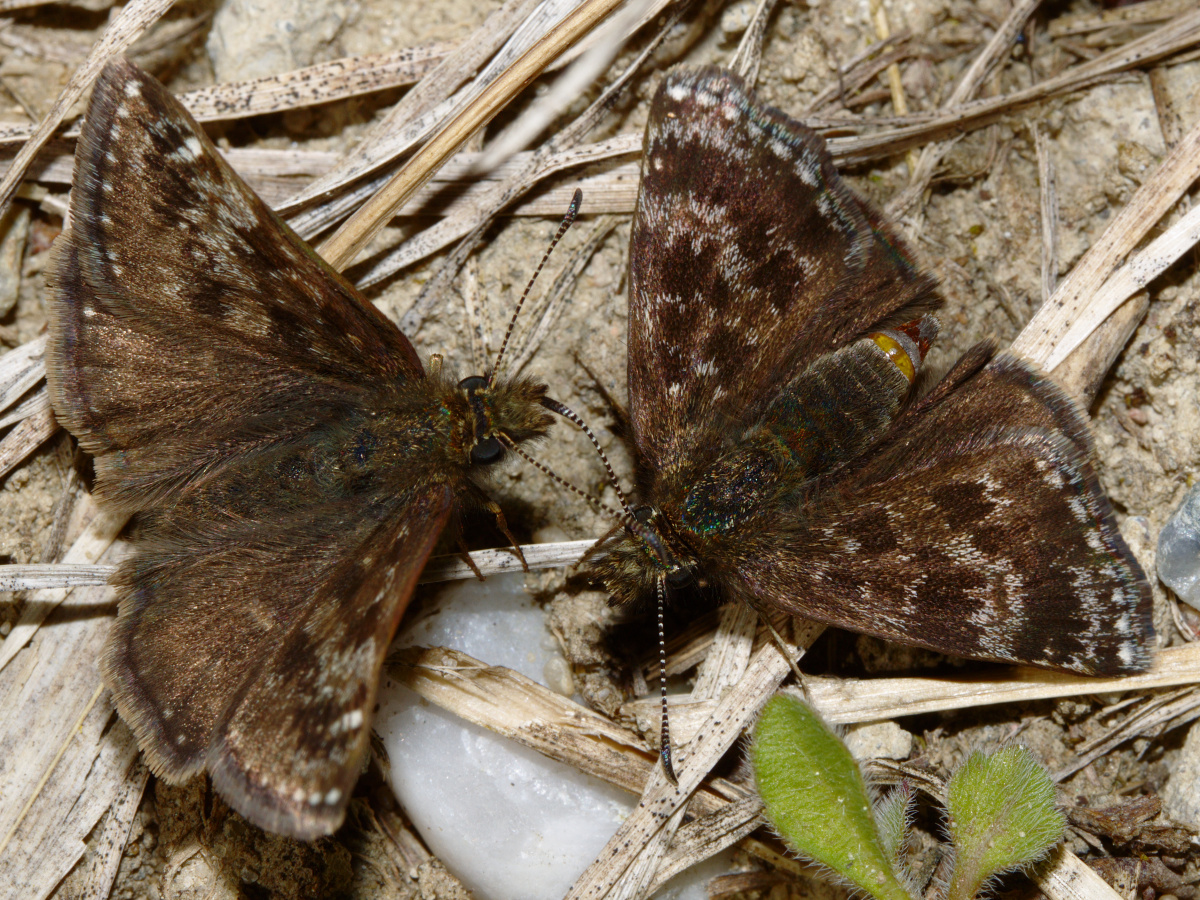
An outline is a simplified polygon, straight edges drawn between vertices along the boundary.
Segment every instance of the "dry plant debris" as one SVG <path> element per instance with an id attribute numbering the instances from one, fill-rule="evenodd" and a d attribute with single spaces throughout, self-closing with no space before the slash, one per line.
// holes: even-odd
<path id="1" fill-rule="evenodd" d="M 523 119 L 537 92 L 528 89 L 439 171 L 393 216 L 375 215 L 380 230 L 350 273 L 385 311 L 458 363 L 488 346 L 548 227 L 533 217 L 557 216 L 576 185 L 585 188 L 585 216 L 632 212 L 645 103 L 659 73 L 676 60 L 717 62 L 757 73 L 760 94 L 822 129 L 859 188 L 890 206 L 941 280 L 948 299 L 945 359 L 989 333 L 1045 366 L 1091 406 L 1105 487 L 1118 505 L 1123 531 L 1149 572 L 1154 535 L 1199 464 L 1200 277 L 1193 250 L 1200 228 L 1192 197 L 1200 170 L 1200 12 L 1187 0 L 1151 0 L 1109 11 L 1081 0 L 1064 8 L 1026 0 L 918 0 L 851 5 L 812 0 L 794 5 L 740 4 L 736 18 L 705 4 L 648 5 L 610 68 L 501 166 L 479 171 L 480 151 Z M 252 80 L 214 85 L 202 42 L 213 8 L 134 0 L 117 15 L 11 0 L 0 5 L 0 93 L 1 203 L 26 210 L 23 247 L 0 258 L 17 299 L 0 324 L 0 478 L 5 541 L 0 618 L 0 882 L 14 896 L 146 896 L 147 875 L 167 896 L 188 886 L 223 897 L 251 875 L 268 897 L 328 890 L 347 896 L 435 897 L 461 891 L 388 803 L 369 791 L 345 834 L 304 854 L 264 844 L 204 793 L 151 792 L 129 736 L 101 692 L 94 664 L 111 613 L 101 582 L 121 552 L 120 521 L 97 511 L 79 481 L 42 389 L 41 274 L 65 204 L 77 104 L 107 56 L 126 51 L 156 67 L 221 138 L 235 166 L 309 238 L 327 235 L 481 95 L 554 25 L 529 2 L 454 4 L 461 28 L 431 14 L 399 23 L 364 4 L 307 66 Z M 797 897 L 809 874 L 762 831 L 757 798 L 736 773 L 712 772 L 790 668 L 768 633 L 737 610 L 678 627 L 669 670 L 696 685 L 673 719 L 681 747 L 680 793 L 653 766 L 656 722 L 638 649 L 616 659 L 602 640 L 584 640 L 590 601 L 571 575 L 552 570 L 530 579 L 562 614 L 555 622 L 594 695 L 618 699 L 591 710 L 506 671 L 443 649 L 403 654 L 392 671 L 430 701 L 642 796 L 644 801 L 571 896 L 644 897 L 670 874 L 731 845 L 746 870 L 712 889 Z M 966 674 L 896 672 L 922 660 L 853 642 L 876 677 L 823 674 L 856 656 L 845 638 L 823 638 L 807 691 L 830 716 L 844 722 L 896 719 L 923 734 L 904 774 L 916 779 L 983 741 L 1022 735 L 1041 751 L 1062 787 L 1077 840 L 1037 882 L 1047 896 L 1194 896 L 1195 833 L 1163 818 L 1157 797 L 1179 752 L 1180 731 L 1200 714 L 1200 655 L 1173 626 L 1169 597 L 1159 588 L 1157 623 L 1168 646 L 1152 673 L 1114 682 L 979 667 Z M 615 422 L 607 401 L 624 399 L 624 232 L 619 220 L 599 220 L 569 236 L 564 276 L 541 297 L 523 361 L 594 423 Z M 607 525 L 532 473 L 512 471 L 498 491 L 525 511 L 526 555 L 537 569 L 573 563 Z M 604 478 L 582 438 L 562 433 L 545 453 L 565 476 L 602 494 Z M 775 622 L 798 656 L 818 638 L 817 626 Z M 426 581 L 466 577 L 466 565 L 450 556 L 430 567 Z M 628 484 L 629 453 L 609 429 L 600 438 Z M 510 551 L 476 551 L 486 572 L 513 569 Z M 230 872 L 253 849 L 259 866 Z"/>

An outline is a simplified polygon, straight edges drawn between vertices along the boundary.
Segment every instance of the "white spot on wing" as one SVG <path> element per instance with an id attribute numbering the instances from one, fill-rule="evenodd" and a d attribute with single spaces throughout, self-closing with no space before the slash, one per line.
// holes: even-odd
<path id="1" fill-rule="evenodd" d="M 671 99 L 678 103 L 684 102 L 689 96 L 690 92 L 687 86 L 681 83 L 672 83 L 667 88 L 666 93 Z"/>

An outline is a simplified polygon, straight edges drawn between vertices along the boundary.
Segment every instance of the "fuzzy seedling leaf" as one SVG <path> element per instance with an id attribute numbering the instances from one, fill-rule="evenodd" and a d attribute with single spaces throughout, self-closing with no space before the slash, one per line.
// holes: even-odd
<path id="1" fill-rule="evenodd" d="M 976 751 L 950 780 L 947 793 L 948 828 L 956 855 L 948 900 L 972 900 L 994 876 L 1030 865 L 1042 859 L 1063 838 L 1065 819 L 1056 807 L 1054 785 L 1045 769 L 1026 748 L 1012 744 L 988 755 Z"/>
<path id="2" fill-rule="evenodd" d="M 907 845 L 915 798 L 915 793 L 910 782 L 904 780 L 875 805 L 875 818 L 883 849 L 895 866 L 901 865 L 901 857 Z"/>
<path id="3" fill-rule="evenodd" d="M 788 844 L 799 853 L 827 867 L 878 900 L 911 900 L 892 868 L 889 853 L 881 842 L 862 774 L 847 748 L 808 705 L 780 693 L 767 703 L 756 729 L 752 751 L 755 773 L 768 818 Z"/>

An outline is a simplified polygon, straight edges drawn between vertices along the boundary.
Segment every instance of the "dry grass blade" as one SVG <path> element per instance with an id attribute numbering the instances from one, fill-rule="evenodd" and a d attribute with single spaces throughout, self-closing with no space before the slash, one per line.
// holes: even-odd
<path id="1" fill-rule="evenodd" d="M 1182 230 L 1169 232 L 1160 239 L 1166 245 L 1152 245 L 1154 252 L 1145 254 L 1136 266 L 1127 265 L 1114 282 L 1115 288 L 1102 292 L 1105 282 L 1121 262 L 1174 205 L 1200 175 L 1200 122 L 1168 155 L 1153 175 L 1145 181 L 1122 211 L 1060 285 L 1050 300 L 1040 308 L 1014 343 L 1011 350 L 1051 370 L 1134 290 L 1116 298 L 1124 287 L 1132 285 L 1138 289 L 1163 268 L 1162 262 L 1172 263 L 1196 238 L 1197 219 L 1190 215 L 1181 222 Z"/>
<path id="2" fill-rule="evenodd" d="M 68 589 L 81 586 L 105 584 L 115 571 L 115 566 L 69 561 L 64 563 L 42 564 L 17 564 L 0 566 L 0 591 Z M 585 553 L 595 545 L 593 540 L 522 545 L 521 549 L 531 570 L 570 566 L 579 562 Z M 475 578 L 474 571 L 458 554 L 432 557 L 421 575 L 420 583 L 434 583 Z M 522 571 L 520 560 L 512 548 L 473 551 L 470 555 L 478 569 L 486 576 Z M 84 554 L 81 544 L 80 550 L 74 550 L 67 555 L 77 559 Z M 119 528 L 119 523 L 113 519 L 104 529 Z M 104 550 L 100 543 L 93 544 L 93 553 Z M 0 669 L 4 654 L 0 651 Z"/>
<path id="3" fill-rule="evenodd" d="M 440 129 L 389 182 L 387 186 L 364 205 L 319 248 L 318 252 L 337 270 L 344 269 L 395 213 L 469 137 L 486 124 L 509 102 L 562 53 L 578 41 L 621 4 L 621 0 L 585 0 L 580 5 L 491 83 L 469 104 Z"/>
<path id="4" fill-rule="evenodd" d="M 1011 53 L 1012 42 L 1021 31 L 1025 23 L 1040 4 L 1041 0 L 1020 0 L 1011 9 L 1003 22 L 961 77 L 943 107 L 952 108 L 967 102 L 974 96 L 990 73 Z M 945 154 L 950 148 L 951 142 L 923 147 L 910 176 L 910 185 L 887 204 L 886 210 L 890 216 L 900 216 L 917 202 L 932 180 L 937 168 Z"/>
<path id="5" fill-rule="evenodd" d="M 691 701 L 718 699 L 725 689 L 737 683 L 745 673 L 758 630 L 758 614 L 745 603 L 736 602 L 724 605 L 710 652 L 706 655 L 697 675 L 691 694 Z"/>
<path id="6" fill-rule="evenodd" d="M 24 399 L 0 418 L 0 428 L 5 428 L 36 416 L 50 409 L 49 392 L 43 384 L 36 392 Z M 47 434 L 47 438 L 58 429 L 54 429 Z"/>
<path id="7" fill-rule="evenodd" d="M 1051 900 L 1122 900 L 1122 895 L 1117 893 L 1098 873 L 1070 851 L 1062 849 L 1052 858 L 1049 868 L 1039 870 L 1037 881 L 1043 893 Z"/>
<path id="8" fill-rule="evenodd" d="M 531 570 L 575 565 L 596 541 L 584 540 L 553 543 L 522 545 L 522 551 Z M 474 578 L 473 570 L 458 556 L 445 555 L 432 558 L 423 571 L 421 577 L 421 583 L 429 583 Z M 484 575 L 500 574 L 521 571 L 520 560 L 512 549 L 497 549 L 471 552 L 471 557 Z"/>
<path id="9" fill-rule="evenodd" d="M 806 680 L 811 700 L 827 719 L 836 724 L 893 719 L 897 717 L 953 709 L 1122 691 L 1140 691 L 1200 682 L 1200 643 L 1161 650 L 1151 669 L 1143 674 L 1113 678 L 1100 678 L 1023 668 L 1006 668 L 976 676 L 949 678 L 920 677 L 904 678 L 881 678 L 857 681 L 815 677 Z"/>
<path id="10" fill-rule="evenodd" d="M 97 511 L 90 498 L 86 501 L 91 511 L 90 520 L 82 533 L 64 556 L 64 562 L 70 564 L 92 564 L 97 562 L 113 543 L 126 522 L 126 516 Z M 70 589 L 57 589 L 40 595 L 26 604 L 16 625 L 0 645 L 0 671 L 4 670 L 22 648 L 31 640 L 43 621 L 66 596 Z M 82 516 L 87 519 L 89 513 L 85 511 Z"/>
<path id="11" fill-rule="evenodd" d="M 758 0 L 748 26 L 742 37 L 737 50 L 729 63 L 729 68 L 741 75 L 748 85 L 753 86 L 757 80 L 762 57 L 763 42 L 768 22 L 778 0 Z"/>
<path id="12" fill-rule="evenodd" d="M 44 361 L 46 338 L 42 336 L 26 343 L 0 357 L 0 410 L 6 410 L 15 403 L 29 390 L 45 377 Z"/>
<path id="13" fill-rule="evenodd" d="M 0 857 L 1 857 L 50 778 L 53 771 L 69 746 L 72 732 L 76 731 L 82 727 L 84 721 L 95 707 L 104 689 L 102 684 L 97 684 L 86 704 L 54 754 L 47 762 L 41 774 L 23 806 L 21 806 L 9 829 L 0 840 Z"/>
<path id="14" fill-rule="evenodd" d="M 453 45 L 437 43 L 387 53 L 339 59 L 272 76 L 239 83 L 220 84 L 179 95 L 179 99 L 199 121 L 225 120 L 278 112 L 345 99 L 377 91 L 411 84 L 421 79 L 451 52 Z"/>
<path id="15" fill-rule="evenodd" d="M 19 564 L 0 566 L 0 591 L 19 591 L 70 588 L 106 584 L 115 571 L 115 566 L 92 564 L 52 564 Z"/>
<path id="16" fill-rule="evenodd" d="M 1196 207 L 1148 246 L 1133 257 L 1092 294 L 1084 311 L 1072 322 L 1053 353 L 1047 359 L 1046 365 L 1051 368 L 1057 366 L 1119 307 L 1131 297 L 1146 287 L 1200 241 L 1200 207 Z"/>
<path id="17" fill-rule="evenodd" d="M 536 0 L 510 0 L 487 18 L 485 22 L 416 87 L 406 95 L 332 171 L 299 193 L 282 208 L 284 212 L 294 211 L 313 198 L 331 193 L 394 160 L 423 137 L 429 134 L 462 97 L 452 94 L 472 77 L 478 68 L 510 39 L 519 26 L 526 22 L 538 5 Z"/>
<path id="18" fill-rule="evenodd" d="M 1090 407 L 1117 357 L 1125 347 L 1149 307 L 1149 299 L 1146 292 L 1142 292 L 1120 307 L 1061 363 L 1053 369 L 1054 380 L 1085 408 Z"/>
<path id="19" fill-rule="evenodd" d="M 1042 245 L 1041 275 L 1042 285 L 1042 300 L 1045 304 L 1055 291 L 1058 267 L 1058 204 L 1054 164 L 1050 151 L 1049 142 L 1043 130 L 1035 125 L 1034 132 L 1039 174 L 1039 203 L 1041 215 Z"/>
<path id="20" fill-rule="evenodd" d="M 1061 16 L 1050 23 L 1048 29 L 1050 36 L 1056 38 L 1104 30 L 1119 25 L 1145 24 L 1163 21 L 1195 9 L 1193 0 L 1150 0 L 1142 3 L 1103 11 Z"/>
<path id="21" fill-rule="evenodd" d="M 830 151 L 840 164 L 860 164 L 902 151 L 925 142 L 981 127 L 1031 104 L 1093 84 L 1106 77 L 1175 54 L 1200 42 L 1200 11 L 1194 11 L 1178 18 L 1145 36 L 1028 88 L 994 98 L 979 100 L 930 115 L 920 114 L 909 117 L 911 123 L 867 136 L 835 137 L 828 140 Z M 814 125 L 844 128 L 849 124 L 846 120 L 826 121 L 814 120 Z"/>
<path id="22" fill-rule="evenodd" d="M 104 900 L 110 896 L 149 776 L 149 768 L 139 759 L 128 771 L 117 795 L 114 799 L 103 828 L 96 841 L 96 851 L 89 857 L 87 874 L 80 895 L 81 900 Z"/>
<path id="23" fill-rule="evenodd" d="M 7 476 L 11 471 L 37 449 L 58 430 L 59 426 L 51 410 L 46 407 L 17 423 L 0 442 L 0 478 Z"/>
<path id="24" fill-rule="evenodd" d="M 888 87 L 894 112 L 898 116 L 903 116 L 908 114 L 907 100 L 904 91 L 898 63 L 892 62 L 886 69 Z M 891 34 L 891 30 L 887 12 L 881 0 L 869 0 L 869 16 L 875 27 L 876 36 L 882 41 L 887 40 Z M 909 160 L 910 170 L 912 167 L 912 160 Z"/>
<path id="25" fill-rule="evenodd" d="M 677 832 L 669 850 L 662 860 L 648 890 L 655 893 L 670 880 L 687 869 L 711 857 L 741 840 L 767 823 L 761 814 L 763 808 L 762 799 L 755 795 L 728 803 L 716 811 L 684 824 Z"/>
<path id="26" fill-rule="evenodd" d="M 146 28 L 163 15 L 173 5 L 173 0 L 130 0 L 109 26 L 84 63 L 74 74 L 34 133 L 22 147 L 12 165 L 0 182 L 0 217 L 5 213 L 28 166 L 56 129 L 71 107 L 91 84 L 109 60 L 130 46 Z"/>

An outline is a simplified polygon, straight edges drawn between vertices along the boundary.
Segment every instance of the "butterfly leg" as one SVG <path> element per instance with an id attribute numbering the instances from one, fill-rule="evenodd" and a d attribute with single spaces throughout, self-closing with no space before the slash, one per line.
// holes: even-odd
<path id="1" fill-rule="evenodd" d="M 485 502 L 485 509 L 494 515 L 497 526 L 509 541 L 522 565 L 523 570 L 527 573 L 530 571 L 520 546 L 517 540 L 508 527 L 505 517 L 499 505 L 490 499 Z"/>
<path id="2" fill-rule="evenodd" d="M 455 517 L 448 526 L 453 532 L 453 540 L 457 546 L 459 555 L 462 559 L 472 571 L 477 579 L 482 582 L 486 579 L 471 556 L 463 537 L 461 523 Z"/>
<path id="3" fill-rule="evenodd" d="M 592 381 L 592 387 L 600 396 L 613 419 L 612 431 L 625 442 L 630 449 L 634 448 L 632 427 L 628 409 L 608 391 L 598 374 L 594 372 L 577 353 L 574 358 L 576 363 L 583 369 Z"/>

